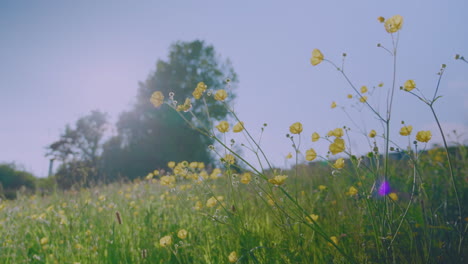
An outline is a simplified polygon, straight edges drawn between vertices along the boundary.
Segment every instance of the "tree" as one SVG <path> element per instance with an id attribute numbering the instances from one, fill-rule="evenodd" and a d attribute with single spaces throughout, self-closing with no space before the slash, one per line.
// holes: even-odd
<path id="1" fill-rule="evenodd" d="M 74 129 L 67 125 L 63 134 L 61 135 L 59 140 L 51 144 L 47 147 L 48 151 L 47 155 L 62 162 L 55 176 L 60 187 L 69 188 L 75 184 L 84 185 L 88 185 L 92 182 L 102 181 L 102 174 L 100 174 L 100 156 L 102 152 L 102 148 L 104 135 L 108 127 L 107 114 L 95 110 L 88 115 L 78 119 Z"/>
<path id="2" fill-rule="evenodd" d="M 36 187 L 36 181 L 35 177 L 31 174 L 23 170 L 18 168 L 15 164 L 11 163 L 12 164 L 0 164 L 0 197 L 4 197 L 8 199 L 16 199 L 16 192 L 22 188 L 24 188 L 29 191 L 34 191 Z"/>
<path id="3" fill-rule="evenodd" d="M 131 110 L 121 114 L 117 125 L 118 135 L 106 143 L 104 148 L 103 161 L 107 174 L 118 175 L 123 175 L 132 179 L 144 175 L 156 168 L 164 168 L 168 161 L 180 161 L 184 160 L 210 162 L 212 158 L 208 149 L 208 145 L 212 144 L 213 140 L 198 133 L 190 128 L 176 112 L 164 107 L 156 109 L 152 106 L 149 100 L 154 91 L 162 91 L 166 96 L 172 92 L 176 101 L 183 102 L 187 98 L 192 98 L 192 92 L 199 82 L 203 82 L 212 90 L 224 89 L 226 77 L 231 80 L 230 93 L 227 103 L 234 99 L 233 91 L 237 82 L 237 77 L 229 61 L 223 61 L 216 55 L 214 47 L 202 41 L 197 40 L 192 42 L 177 42 L 170 46 L 168 61 L 158 60 L 156 64 L 156 71 L 150 75 L 145 82 L 140 82 L 135 104 Z M 208 98 L 207 103 L 210 110 L 210 120 L 218 120 L 226 118 L 228 113 L 221 103 L 216 101 L 212 98 Z M 193 112 L 200 117 L 200 122 L 207 124 L 208 120 L 204 114 L 203 104 L 194 104 Z M 181 113 L 194 121 L 189 113 Z"/>

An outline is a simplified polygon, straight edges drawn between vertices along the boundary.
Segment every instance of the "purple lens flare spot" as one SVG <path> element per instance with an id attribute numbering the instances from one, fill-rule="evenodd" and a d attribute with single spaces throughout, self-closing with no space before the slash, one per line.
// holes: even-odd
<path id="1" fill-rule="evenodd" d="M 388 181 L 384 180 L 381 184 L 378 190 L 378 194 L 381 196 L 385 196 L 389 194 L 391 192 L 390 183 L 389 185 Z"/>

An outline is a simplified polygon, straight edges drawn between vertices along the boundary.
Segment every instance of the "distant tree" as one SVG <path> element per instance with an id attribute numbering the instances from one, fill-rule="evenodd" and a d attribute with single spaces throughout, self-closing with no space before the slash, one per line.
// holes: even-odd
<path id="1" fill-rule="evenodd" d="M 99 111 L 92 111 L 89 115 L 79 118 L 76 123 L 74 128 L 67 125 L 64 132 L 56 142 L 54 142 L 47 147 L 48 151 L 46 155 L 61 162 L 61 164 L 55 176 L 60 187 L 69 188 L 75 184 L 84 185 L 88 185 L 93 182 L 102 181 L 103 176 L 100 172 L 100 159 L 105 131 L 108 127 L 107 115 Z"/>
<path id="2" fill-rule="evenodd" d="M 9 199 L 16 199 L 16 192 L 22 188 L 25 188 L 25 190 L 32 192 L 36 189 L 36 180 L 34 176 L 30 173 L 18 168 L 15 164 L 11 163 L 12 164 L 0 164 L 0 196 Z"/>
<path id="3" fill-rule="evenodd" d="M 170 111 L 166 106 L 156 110 L 151 104 L 149 100 L 154 91 L 162 91 L 167 98 L 169 93 L 174 92 L 174 99 L 182 103 L 187 98 L 193 98 L 192 93 L 199 82 L 203 82 L 212 90 L 225 88 L 225 81 L 228 77 L 231 81 L 231 88 L 228 92 L 229 96 L 226 102 L 230 103 L 235 97 L 234 91 L 237 81 L 237 76 L 228 59 L 224 61 L 216 54 L 214 47 L 198 40 L 191 42 L 176 42 L 170 48 L 168 61 L 159 60 L 156 64 L 156 71 L 150 75 L 145 82 L 140 82 L 135 104 L 131 110 L 121 114 L 117 124 L 118 134 L 104 145 L 103 163 L 107 174 L 120 175 L 131 178 L 142 176 L 156 168 L 164 168 L 169 160 L 178 161 L 185 160 L 209 162 L 213 159 L 207 147 L 213 143 L 212 139 L 206 137 L 191 129 L 178 115 L 175 111 Z M 210 117 L 212 121 L 227 118 L 228 113 L 221 103 L 216 101 L 212 98 L 208 98 L 207 103 L 210 110 Z M 202 104 L 194 104 L 192 111 L 200 117 L 199 122 L 208 123 Z M 189 113 L 184 113 L 188 119 L 195 121 Z"/>

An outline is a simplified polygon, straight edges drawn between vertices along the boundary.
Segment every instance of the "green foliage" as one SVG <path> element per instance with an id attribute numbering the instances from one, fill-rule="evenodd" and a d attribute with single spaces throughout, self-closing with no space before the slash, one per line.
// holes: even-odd
<path id="1" fill-rule="evenodd" d="M 161 111 L 152 106 L 149 99 L 156 90 L 162 91 L 166 94 L 174 93 L 174 99 L 182 103 L 188 98 L 192 98 L 192 92 L 199 82 L 203 81 L 212 90 L 224 88 L 224 80 L 230 77 L 232 90 L 234 89 L 237 77 L 229 61 L 222 61 L 217 55 L 213 46 L 206 44 L 202 41 L 197 40 L 192 42 L 176 42 L 170 48 L 168 61 L 159 60 L 156 65 L 156 71 L 148 76 L 146 82 L 140 82 L 135 105 L 130 111 L 122 113 L 117 124 L 118 135 L 109 140 L 104 146 L 103 163 L 106 174 L 109 178 L 115 178 L 124 177 L 132 179 L 145 175 L 153 169 L 166 167 L 168 161 L 194 160 L 208 163 L 213 160 L 207 147 L 213 143 L 212 139 L 203 136 L 195 131 L 188 129 L 188 125 L 173 111 Z M 210 109 L 211 119 L 203 118 L 195 121 L 189 113 L 181 113 L 188 119 L 198 123 L 206 125 L 214 120 L 226 118 L 228 112 L 223 105 L 210 98 L 205 102 Z M 204 111 L 202 104 L 196 104 L 192 110 L 196 114 Z M 235 96 L 230 90 L 231 94 L 227 102 L 232 101 Z"/>
<path id="2" fill-rule="evenodd" d="M 0 197 L 4 197 L 8 199 L 16 199 L 16 192 L 22 188 L 26 188 L 26 191 L 33 192 L 36 187 L 35 181 L 35 177 L 31 174 L 25 171 L 18 169 L 15 164 L 0 164 Z"/>

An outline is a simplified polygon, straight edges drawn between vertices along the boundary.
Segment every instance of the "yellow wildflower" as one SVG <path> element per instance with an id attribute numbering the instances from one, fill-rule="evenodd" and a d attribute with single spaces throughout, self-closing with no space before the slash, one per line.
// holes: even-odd
<path id="1" fill-rule="evenodd" d="M 150 102 L 155 106 L 153 107 L 158 107 L 162 105 L 164 102 L 164 97 L 162 93 L 163 92 L 157 91 L 153 93 L 150 99 Z"/>
<path id="2" fill-rule="evenodd" d="M 292 154 L 293 153 L 288 153 L 288 155 L 284 158 L 289 159 L 291 159 L 293 157 Z"/>
<path id="3" fill-rule="evenodd" d="M 167 166 L 170 168 L 174 168 L 176 164 L 175 163 L 174 161 L 170 161 L 170 163 L 169 161 Z"/>
<path id="4" fill-rule="evenodd" d="M 172 237 L 168 235 L 169 236 L 165 236 L 160 239 L 160 246 L 165 247 L 170 246 L 172 243 Z"/>
<path id="5" fill-rule="evenodd" d="M 335 109 L 337 105 L 335 101 L 333 101 L 331 105 L 332 110 L 334 107 Z"/>
<path id="6" fill-rule="evenodd" d="M 220 101 L 224 101 L 227 97 L 227 92 L 223 89 L 218 90 L 215 94 L 214 98 L 216 99 L 214 100 Z"/>
<path id="7" fill-rule="evenodd" d="M 325 185 L 320 185 L 318 186 L 319 190 L 323 191 L 324 190 L 327 188 Z"/>
<path id="8" fill-rule="evenodd" d="M 342 158 L 340 158 L 336 160 L 333 166 L 334 168 L 338 169 L 342 169 L 344 166 L 344 159 Z"/>
<path id="9" fill-rule="evenodd" d="M 351 186 L 346 194 L 350 196 L 353 196 L 358 194 L 358 190 L 353 186 Z"/>
<path id="10" fill-rule="evenodd" d="M 410 92 L 408 91 L 412 91 L 415 87 L 416 89 L 416 84 L 414 80 L 407 80 L 404 84 L 403 88 L 404 90 Z"/>
<path id="11" fill-rule="evenodd" d="M 317 155 L 316 151 L 314 149 L 310 149 L 306 151 L 306 160 L 309 161 L 314 161 L 312 160 L 316 159 Z"/>
<path id="12" fill-rule="evenodd" d="M 202 170 L 203 169 L 205 168 L 205 164 L 202 162 L 198 162 L 198 169 Z"/>
<path id="13" fill-rule="evenodd" d="M 178 236 L 180 239 L 184 239 L 186 238 L 188 234 L 187 230 L 183 229 L 182 229 L 178 231 Z"/>
<path id="14" fill-rule="evenodd" d="M 353 95 L 352 94 L 348 94 L 347 97 L 348 99 L 352 99 L 353 97 Z"/>
<path id="15" fill-rule="evenodd" d="M 289 177 L 286 175 L 278 175 L 273 178 L 268 180 L 271 183 L 275 185 L 279 185 L 277 186 L 284 184 L 285 180 Z"/>
<path id="16" fill-rule="evenodd" d="M 378 87 L 383 87 L 384 85 L 384 83 L 382 82 L 378 84 Z"/>
<path id="17" fill-rule="evenodd" d="M 222 121 L 215 127 L 217 128 L 219 132 L 224 133 L 228 132 L 229 130 L 229 123 L 226 121 Z"/>
<path id="18" fill-rule="evenodd" d="M 416 140 L 422 142 L 428 142 L 431 138 L 432 136 L 431 131 L 427 130 L 429 131 L 419 131 L 416 135 Z"/>
<path id="19" fill-rule="evenodd" d="M 380 15 L 377 19 L 380 23 L 384 23 L 385 22 L 385 18 L 381 16 Z"/>
<path id="20" fill-rule="evenodd" d="M 312 142 L 315 142 L 319 140 L 320 136 L 317 132 L 314 132 L 312 135 Z"/>
<path id="21" fill-rule="evenodd" d="M 360 99 L 360 102 L 365 103 L 366 102 L 368 97 L 367 96 L 364 96 L 360 97 L 359 101 Z"/>
<path id="22" fill-rule="evenodd" d="M 244 123 L 241 121 L 242 122 L 238 122 L 235 126 L 234 124 L 233 131 L 235 133 L 237 133 L 243 131 L 244 127 Z"/>
<path id="23" fill-rule="evenodd" d="M 197 210 L 199 210 L 203 208 L 203 206 L 202 202 L 198 201 L 195 203 L 194 209 Z"/>
<path id="24" fill-rule="evenodd" d="M 154 176 L 154 174 L 150 172 L 145 178 L 145 179 L 149 180 L 153 178 Z"/>
<path id="25" fill-rule="evenodd" d="M 223 159 L 225 160 L 223 161 L 229 164 L 234 164 L 236 160 L 234 156 L 230 154 L 226 154 Z"/>
<path id="26" fill-rule="evenodd" d="M 200 89 L 202 92 L 206 91 L 207 87 L 207 85 L 203 82 L 199 82 L 197 85 L 196 89 Z"/>
<path id="27" fill-rule="evenodd" d="M 200 99 L 203 94 L 203 92 L 201 90 L 197 89 L 196 88 L 192 94 L 196 100 Z"/>
<path id="28" fill-rule="evenodd" d="M 167 176 L 162 176 L 160 179 L 160 181 L 161 185 L 168 186 L 172 186 L 176 181 L 176 180 L 175 176 L 169 176 L 165 175 Z"/>
<path id="29" fill-rule="evenodd" d="M 396 15 L 386 20 L 384 25 L 387 32 L 390 33 L 394 33 L 401 29 L 403 24 L 403 17 L 399 15 Z"/>
<path id="30" fill-rule="evenodd" d="M 324 58 L 324 56 L 320 50 L 318 49 L 314 49 L 312 52 L 312 56 L 310 60 L 311 64 L 314 66 L 315 66 L 322 62 Z"/>
<path id="31" fill-rule="evenodd" d="M 330 239 L 335 245 L 338 245 L 338 240 L 336 236 L 331 236 Z M 330 242 L 329 245 L 332 245 Z"/>
<path id="32" fill-rule="evenodd" d="M 241 177 L 240 182 L 244 184 L 246 184 L 250 183 L 251 179 L 251 174 L 249 172 L 245 172 Z"/>
<path id="33" fill-rule="evenodd" d="M 307 217 L 306 218 L 307 221 L 311 224 L 313 224 L 313 221 L 317 221 L 319 217 L 319 216 L 315 214 L 312 214 Z"/>
<path id="34" fill-rule="evenodd" d="M 410 125 L 406 126 L 405 126 L 401 128 L 399 133 L 401 134 L 399 135 L 406 136 L 407 136 L 411 134 L 413 127 Z"/>
<path id="35" fill-rule="evenodd" d="M 43 245 L 47 244 L 49 241 L 48 237 L 44 237 L 40 239 L 40 244 Z"/>
<path id="36" fill-rule="evenodd" d="M 292 124 L 289 129 L 292 134 L 299 134 L 303 131 L 303 127 L 301 123 L 300 122 L 296 122 Z"/>
<path id="37" fill-rule="evenodd" d="M 191 162 L 189 165 L 189 167 L 193 169 L 197 169 L 198 167 L 198 162 Z"/>
<path id="38" fill-rule="evenodd" d="M 206 205 L 206 206 L 210 208 L 216 206 L 217 202 L 218 202 L 215 197 L 212 197 L 208 199 Z"/>
<path id="39" fill-rule="evenodd" d="M 362 92 L 360 93 L 364 93 L 363 94 L 367 92 L 368 90 L 367 86 L 362 86 L 360 90 Z"/>
<path id="40" fill-rule="evenodd" d="M 369 137 L 372 138 L 374 138 L 377 134 L 378 133 L 374 130 L 371 130 L 369 133 Z"/>
<path id="41" fill-rule="evenodd" d="M 236 252 L 234 251 L 233 251 L 229 254 L 228 259 L 230 263 L 234 263 L 238 261 L 238 257 Z"/>
<path id="42" fill-rule="evenodd" d="M 395 193 L 393 192 L 387 195 L 394 201 L 397 201 L 398 199 L 398 195 Z"/>
<path id="43" fill-rule="evenodd" d="M 345 144 L 344 140 L 340 138 L 336 138 L 332 144 L 330 144 L 329 148 L 330 152 L 334 155 L 343 152 L 345 149 Z"/>

